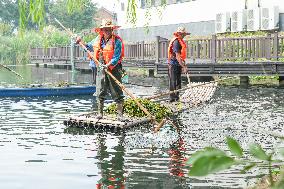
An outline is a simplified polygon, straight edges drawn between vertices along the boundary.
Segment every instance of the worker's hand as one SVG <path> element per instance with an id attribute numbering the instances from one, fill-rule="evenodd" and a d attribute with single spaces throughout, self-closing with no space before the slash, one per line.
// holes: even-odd
<path id="1" fill-rule="evenodd" d="M 77 36 L 75 40 L 75 43 L 78 44 L 82 41 L 81 37 L 79 36 Z"/>
<path id="2" fill-rule="evenodd" d="M 102 64 L 98 64 L 100 65 L 98 67 L 100 71 L 104 70 L 105 68 L 106 67 Z"/>

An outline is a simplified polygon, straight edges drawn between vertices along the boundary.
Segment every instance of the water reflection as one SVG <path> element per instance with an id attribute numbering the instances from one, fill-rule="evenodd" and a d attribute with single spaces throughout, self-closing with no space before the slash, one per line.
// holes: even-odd
<path id="1" fill-rule="evenodd" d="M 185 168 L 185 163 L 187 159 L 185 157 L 186 154 L 184 153 L 186 152 L 183 138 L 181 136 L 176 142 L 171 145 L 169 150 L 168 151 L 169 156 L 170 158 L 169 165 L 169 169 L 170 175 L 173 175 L 181 178 L 181 180 L 184 180 L 185 175 L 184 166 Z"/>
<path id="2" fill-rule="evenodd" d="M 104 188 L 108 187 L 127 188 L 149 188 L 153 189 L 166 188 L 244 188 L 248 186 L 247 182 L 251 183 L 266 172 L 262 168 L 254 170 L 243 175 L 239 173 L 238 167 L 213 175 L 202 178 L 193 178 L 188 176 L 188 168 L 184 163 L 185 159 L 190 157 L 192 153 L 206 146 L 213 146 L 228 150 L 224 140 L 228 135 L 238 140 L 247 153 L 249 143 L 254 142 L 261 143 L 265 150 L 271 150 L 280 142 L 265 132 L 269 130 L 283 134 L 284 113 L 284 102 L 283 89 L 264 88 L 250 88 L 245 90 L 237 88 L 224 88 L 220 87 L 210 103 L 188 111 L 178 116 L 179 120 L 180 132 L 166 126 L 158 133 L 154 134 L 149 127 L 140 127 L 131 129 L 126 132 L 117 133 L 78 128 L 65 127 L 62 123 L 68 116 L 89 112 L 95 109 L 95 99 L 91 96 L 58 97 L 38 98 L 0 98 L 0 148 L 1 152 L 0 161 L 0 188 L 10 189 L 19 188 L 59 188 L 63 189 L 78 188 L 88 189 L 98 187 Z M 139 96 L 155 93 L 165 88 L 159 88 L 158 83 L 156 87 L 147 87 L 132 85 L 127 86 Z"/>
<path id="3" fill-rule="evenodd" d="M 96 189 L 113 188 L 121 188 L 121 189 L 125 188 L 126 179 L 126 170 L 124 165 L 125 149 L 124 141 L 126 134 L 122 131 L 115 131 L 117 132 L 110 131 L 85 128 L 68 127 L 64 129 L 64 133 L 75 135 L 95 135 L 96 137 L 95 142 L 96 144 L 93 149 L 89 149 L 89 150 L 97 153 L 92 157 L 97 160 L 98 173 L 94 175 L 87 175 L 90 177 L 97 176 L 99 179 L 96 184 Z"/>
<path id="4" fill-rule="evenodd" d="M 50 68 L 36 67 L 33 65 L 18 65 L 15 67 L 10 67 L 14 70 L 21 75 L 24 79 L 18 78 L 20 77 L 15 77 L 15 75 L 2 69 L 0 69 L 0 86 L 11 87 L 27 86 L 37 84 L 47 85 L 47 86 L 51 85 L 55 86 L 61 83 L 65 82 L 73 84 L 79 84 L 81 85 L 86 84 L 90 84 L 92 83 L 92 79 L 90 74 L 81 74 L 77 71 L 73 71 L 65 69 L 56 69 Z"/>
<path id="5" fill-rule="evenodd" d="M 101 136 L 103 134 L 99 134 L 97 140 L 99 144 L 98 153 L 96 157 L 99 161 L 97 165 L 100 171 L 99 173 L 101 178 L 100 179 L 97 184 L 97 188 L 101 189 L 102 188 L 125 188 L 125 182 L 126 178 L 124 176 L 125 173 L 124 168 L 124 159 L 125 151 L 123 143 L 124 141 L 125 135 L 123 134 L 117 137 L 118 141 L 113 141 L 112 144 L 112 150 L 108 150 L 106 142 L 106 138 Z"/>

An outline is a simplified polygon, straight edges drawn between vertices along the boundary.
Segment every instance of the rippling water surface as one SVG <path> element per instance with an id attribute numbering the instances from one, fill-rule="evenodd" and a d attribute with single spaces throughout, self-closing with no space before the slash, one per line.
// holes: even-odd
<path id="1" fill-rule="evenodd" d="M 262 169 L 256 169 L 244 175 L 240 174 L 238 167 L 213 175 L 203 178 L 192 178 L 187 176 L 188 170 L 184 165 L 184 161 L 195 151 L 209 145 L 216 146 L 225 149 L 224 137 L 230 135 L 240 141 L 245 150 L 249 142 L 260 142 L 265 149 L 271 149 L 280 142 L 266 134 L 268 130 L 283 133 L 284 120 L 283 116 L 284 104 L 283 89 L 265 88 L 257 88 L 245 89 L 220 87 L 209 104 L 191 110 L 180 115 L 180 122 L 182 126 L 182 133 L 179 135 L 172 130 L 166 127 L 158 134 L 153 134 L 149 128 L 136 128 L 124 133 L 98 133 L 88 130 L 67 128 L 62 124 L 68 115 L 81 113 L 90 111 L 94 107 L 95 98 L 88 96 L 37 98 L 1 98 L 0 103 L 0 188 L 10 189 L 19 188 L 59 188 L 63 189 L 80 188 L 86 189 L 113 185 L 119 188 L 235 188 L 243 188 L 265 173 Z M 132 90 L 142 94 L 155 92 L 156 88 L 133 86 Z"/>
<path id="2" fill-rule="evenodd" d="M 95 99 L 91 96 L 58 97 L 40 98 L 0 98 L 0 105 L 0 188 L 7 189 L 39 189 L 76 189 L 81 188 L 85 189 L 102 188 L 149 188 L 153 189 L 166 188 L 172 189 L 187 188 L 244 188 L 266 173 L 264 168 L 257 168 L 246 174 L 240 174 L 240 166 L 216 174 L 201 178 L 194 178 L 187 175 L 189 168 L 184 165 L 185 160 L 195 151 L 207 146 L 216 146 L 227 151 L 224 141 L 226 136 L 230 136 L 236 138 L 247 152 L 248 144 L 254 142 L 260 143 L 267 150 L 272 149 L 281 142 L 269 135 L 267 131 L 272 131 L 284 135 L 283 129 L 284 123 L 284 90 L 273 88 L 256 88 L 243 89 L 231 87 L 219 87 L 211 102 L 207 104 L 180 114 L 179 119 L 182 129 L 182 133 L 178 134 L 173 130 L 166 126 L 157 134 L 151 133 L 151 128 L 141 127 L 130 130 L 124 133 L 109 133 L 103 132 L 99 133 L 92 130 L 67 128 L 62 123 L 68 116 L 91 111 L 95 106 Z M 160 89 L 158 80 L 148 81 L 153 87 L 146 87 L 134 85 L 128 87 L 138 96 L 152 95 Z"/>

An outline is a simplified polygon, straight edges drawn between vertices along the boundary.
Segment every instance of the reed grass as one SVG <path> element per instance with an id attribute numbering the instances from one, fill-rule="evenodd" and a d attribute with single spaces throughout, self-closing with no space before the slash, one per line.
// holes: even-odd
<path id="1" fill-rule="evenodd" d="M 60 46 L 64 46 L 70 43 L 70 39 L 67 34 L 59 30 L 52 26 L 46 26 L 42 32 L 36 31 L 26 31 L 23 35 L 15 34 L 7 36 L 0 36 L 0 62 L 7 64 L 24 64 L 30 61 L 30 48 L 37 47 L 47 47 Z"/>

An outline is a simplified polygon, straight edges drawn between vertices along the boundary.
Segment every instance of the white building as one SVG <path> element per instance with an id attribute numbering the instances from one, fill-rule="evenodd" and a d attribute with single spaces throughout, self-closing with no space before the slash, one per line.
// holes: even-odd
<path id="1" fill-rule="evenodd" d="M 202 0 L 137 0 L 137 21 L 135 26 L 127 22 L 127 4 L 128 0 L 120 0 L 115 8 L 115 12 L 117 13 L 117 23 L 121 26 L 120 35 L 127 41 L 136 41 L 147 40 L 152 41 L 155 36 L 161 36 L 166 38 L 170 37 L 177 27 L 182 25 L 186 27 L 188 31 L 195 35 L 202 36 L 225 32 L 235 32 L 241 30 L 278 30 L 284 30 L 284 0 Z M 161 6 L 161 2 L 166 2 L 166 6 Z M 145 26 L 149 26 L 147 34 L 146 32 Z M 266 16 L 266 20 L 262 20 Z M 267 25 L 267 21 L 271 25 Z"/>

